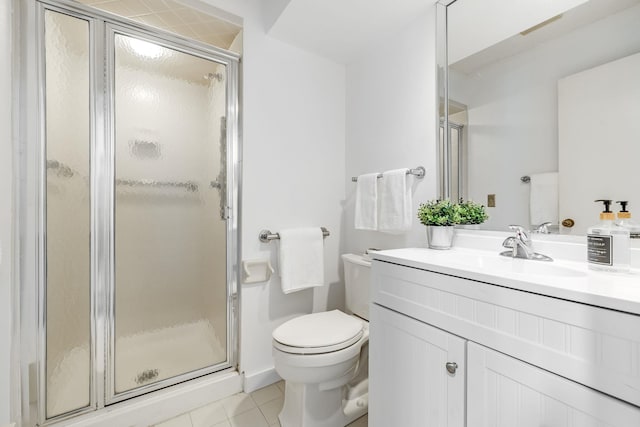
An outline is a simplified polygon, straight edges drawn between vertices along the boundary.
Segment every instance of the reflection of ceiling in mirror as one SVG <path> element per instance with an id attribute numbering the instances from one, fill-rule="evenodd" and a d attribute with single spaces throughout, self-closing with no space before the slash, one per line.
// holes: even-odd
<path id="1" fill-rule="evenodd" d="M 188 38 L 233 51 L 239 52 L 240 48 L 235 46 L 234 41 L 241 31 L 241 26 L 192 8 L 179 1 L 169 0 L 75 0 L 81 3 L 157 28 L 165 30 Z"/>
<path id="2" fill-rule="evenodd" d="M 585 26 L 636 5 L 640 4 L 640 0 L 591 0 L 563 13 L 561 17 L 525 35 L 519 33 L 484 50 L 477 52 L 450 65 L 451 68 L 466 74 L 471 74 L 485 66 L 517 54 L 571 32 L 578 28 Z"/>

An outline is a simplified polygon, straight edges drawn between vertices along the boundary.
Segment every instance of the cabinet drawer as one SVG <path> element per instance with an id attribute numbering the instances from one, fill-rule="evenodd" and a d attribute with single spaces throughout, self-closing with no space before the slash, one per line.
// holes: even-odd
<path id="1" fill-rule="evenodd" d="M 484 345 L 636 405 L 640 407 L 640 316 L 520 291 L 485 283 L 375 260 L 373 264 L 372 297 L 373 302 Z"/>

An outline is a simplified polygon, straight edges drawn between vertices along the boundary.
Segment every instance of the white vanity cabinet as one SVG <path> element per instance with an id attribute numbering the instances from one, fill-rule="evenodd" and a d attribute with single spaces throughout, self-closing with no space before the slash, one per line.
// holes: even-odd
<path id="1" fill-rule="evenodd" d="M 539 427 L 640 426 L 640 316 L 459 277 L 376 259 L 372 268 L 372 313 L 370 321 L 370 391 L 369 424 L 374 427 L 402 426 Z M 457 370 L 452 374 L 447 371 L 447 363 L 457 363 Z"/>

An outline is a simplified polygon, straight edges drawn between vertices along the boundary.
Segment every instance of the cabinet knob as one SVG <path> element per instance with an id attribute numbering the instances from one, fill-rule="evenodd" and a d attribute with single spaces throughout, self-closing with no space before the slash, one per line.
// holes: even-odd
<path id="1" fill-rule="evenodd" d="M 453 374 L 455 374 L 457 370 L 458 366 L 457 363 L 453 362 L 449 362 L 445 365 L 448 373 Z"/>

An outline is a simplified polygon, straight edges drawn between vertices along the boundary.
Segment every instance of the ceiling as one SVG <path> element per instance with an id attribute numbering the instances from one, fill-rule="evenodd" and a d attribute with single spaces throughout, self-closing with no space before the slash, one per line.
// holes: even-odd
<path id="1" fill-rule="evenodd" d="M 194 8 L 187 2 L 179 0 L 75 0 L 77 1 L 132 20 L 178 34 L 182 36 L 226 49 L 230 49 L 234 40 L 241 30 L 240 26 Z"/>
<path id="2" fill-rule="evenodd" d="M 436 0 L 267 0 L 263 0 L 266 29 L 269 35 L 291 44 L 329 58 L 338 63 L 347 63 L 359 52 L 416 19 L 433 7 Z"/>
<path id="3" fill-rule="evenodd" d="M 397 31 L 432 8 L 436 0 L 255 0 L 261 6 L 265 29 L 268 34 L 287 43 L 318 54 L 339 63 L 348 63 L 359 52 Z M 100 9 L 143 23 L 224 48 L 233 48 L 232 43 L 242 27 L 226 17 L 219 18 L 193 9 L 202 9 L 193 7 L 215 3 L 205 0 L 75 0 Z"/>

